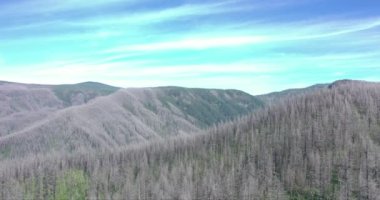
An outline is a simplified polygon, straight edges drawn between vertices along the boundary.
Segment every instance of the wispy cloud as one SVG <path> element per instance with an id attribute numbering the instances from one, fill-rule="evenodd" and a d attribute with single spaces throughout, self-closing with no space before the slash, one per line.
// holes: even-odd
<path id="1" fill-rule="evenodd" d="M 185 34 L 183 38 L 172 38 L 166 37 L 157 41 L 146 43 L 135 43 L 118 46 L 104 51 L 106 53 L 139 52 L 160 51 L 195 50 L 204 50 L 218 48 L 249 46 L 255 45 L 259 47 L 274 46 L 281 47 L 282 42 L 295 41 L 311 41 L 316 40 L 313 44 L 318 45 L 317 40 L 323 38 L 335 41 L 336 46 L 339 46 L 335 37 L 358 33 L 358 35 L 350 38 L 357 38 L 356 40 L 343 42 L 347 45 L 367 45 L 367 38 L 363 38 L 361 34 L 367 30 L 371 30 L 380 26 L 380 20 L 377 18 L 369 18 L 371 19 L 344 21 L 338 20 L 328 22 L 322 21 L 316 21 L 282 24 L 277 26 L 280 31 L 267 30 L 267 27 L 261 27 L 259 23 L 253 27 L 248 24 L 235 31 L 228 24 L 224 29 L 223 34 L 216 35 L 204 34 L 201 32 Z M 267 35 L 255 35 L 254 32 L 267 33 Z M 372 40 L 368 42 L 373 42 Z"/>
<path id="2" fill-rule="evenodd" d="M 380 26 L 380 18 L 368 18 L 363 20 L 331 20 L 316 21 L 302 22 L 294 25 L 301 27 L 298 32 L 293 30 L 294 36 L 292 35 L 287 39 L 291 40 L 306 40 L 320 38 L 330 37 L 343 35 L 353 33 L 359 32 L 376 28 Z"/>
<path id="3" fill-rule="evenodd" d="M 36 18 L 32 25 L 42 25 L 51 22 L 62 22 L 71 25 L 75 25 L 88 27 L 112 25 L 130 24 L 139 25 L 163 22 L 164 21 L 176 20 L 183 18 L 198 16 L 209 16 L 214 14 L 229 13 L 253 9 L 253 5 L 245 5 L 236 4 L 236 1 L 226 0 L 215 2 L 206 2 L 202 3 L 198 2 L 172 6 L 161 8 L 150 8 L 146 10 L 135 11 L 127 7 L 145 3 L 152 4 L 152 1 L 122 0 L 112 0 L 108 1 L 104 0 L 87 1 L 73 0 L 64 1 L 46 0 L 33 0 L 27 1 L 20 4 L 13 4 L 4 7 L 4 12 L 0 13 L 0 18 L 15 14 L 25 16 L 32 15 L 27 18 L 30 20 Z M 80 14 L 86 16 L 81 18 L 76 17 L 77 13 L 67 12 L 71 10 L 75 10 L 82 11 Z M 124 11 L 119 11 L 121 6 L 126 7 Z M 19 25 L 26 27 L 32 24 L 31 23 Z M 88 14 L 82 12 L 86 9 L 90 10 Z M 101 10 L 102 15 L 98 15 L 98 10 Z M 18 13 L 21 9 L 24 13 Z M 109 6 L 108 11 L 105 5 Z M 32 16 L 37 14 L 37 16 Z"/>
<path id="4" fill-rule="evenodd" d="M 136 25 L 143 26 L 149 24 L 156 24 L 158 23 L 174 21 L 190 19 L 207 16 L 208 18 L 215 15 L 251 12 L 258 10 L 264 10 L 287 5 L 295 1 L 283 1 L 280 3 L 277 1 L 270 0 L 267 2 L 262 2 L 239 0 L 221 0 L 219 1 L 189 1 L 182 4 L 156 9 L 156 8 L 135 12 L 132 10 L 126 11 L 128 12 L 113 13 L 109 15 L 105 15 L 89 18 L 82 20 L 76 20 L 71 23 L 83 26 L 89 26 L 122 25 Z"/>
<path id="5" fill-rule="evenodd" d="M 26 32 L 30 33 L 28 39 L 38 39 L 47 41 L 56 40 L 78 40 L 83 38 L 90 39 L 97 39 L 108 38 L 118 36 L 127 36 L 131 34 L 142 34 L 136 33 L 145 29 L 153 31 L 151 25 L 173 21 L 181 19 L 188 19 L 196 17 L 208 16 L 219 14 L 229 13 L 252 9 L 255 6 L 236 4 L 236 1 L 226 0 L 216 2 L 194 3 L 185 4 L 164 8 L 155 8 L 139 11 L 127 10 L 124 12 L 114 12 L 112 8 L 101 15 L 97 15 L 95 11 L 90 13 L 88 17 L 71 17 L 79 14 L 76 13 L 72 14 L 68 13 L 60 14 L 49 14 L 72 8 L 82 10 L 81 6 L 88 7 L 95 6 L 99 6 L 98 10 L 103 8 L 100 6 L 104 4 L 121 3 L 124 5 L 142 3 L 134 0 L 130 0 L 126 2 L 119 0 L 106 1 L 104 0 L 98 0 L 90 3 L 76 0 L 72 0 L 55 3 L 51 1 L 34 0 L 4 8 L 5 13 L 0 14 L 0 19 L 4 18 L 9 18 L 9 15 L 16 13 L 20 10 L 24 10 L 22 20 L 13 20 L 15 23 L 8 24 L 0 29 L 2 33 L 3 39 L 9 40 L 13 38 L 17 41 L 21 38 L 16 36 Z M 28 12 L 39 12 L 41 14 L 35 16 L 31 13 L 31 16 L 27 16 Z M 29 8 L 37 8 L 35 9 L 27 9 Z"/>
<path id="6" fill-rule="evenodd" d="M 248 45 L 265 42 L 268 39 L 264 36 L 235 36 L 231 37 L 197 38 L 190 38 L 173 41 L 160 42 L 156 43 L 145 44 L 129 45 L 115 48 L 105 51 L 108 52 L 113 52 L 134 51 L 161 51 L 168 50 L 189 49 L 200 50 L 204 49 L 222 47 L 228 47 L 244 45 Z"/>
<path id="7" fill-rule="evenodd" d="M 71 77 L 81 76 L 84 74 L 91 76 L 98 76 L 123 77 L 127 78 L 136 77 L 149 77 L 160 76 L 173 77 L 187 75 L 193 76 L 194 75 L 211 75 L 217 73 L 221 74 L 238 73 L 271 73 L 275 72 L 277 73 L 281 71 L 281 69 L 274 65 L 258 63 L 248 60 L 246 61 L 242 61 L 217 65 L 208 64 L 192 65 L 159 66 L 152 61 L 140 62 L 142 61 L 132 62 L 124 62 L 102 63 L 94 64 L 97 62 L 87 63 L 82 61 L 67 63 L 56 63 L 55 67 L 52 67 L 51 63 L 46 64 L 41 67 L 37 67 L 33 74 L 34 76 L 58 77 L 56 76 Z"/>
<path id="8" fill-rule="evenodd" d="M 90 9 L 96 7 L 100 7 L 111 4 L 116 3 L 130 4 L 138 2 L 137 0 L 93 0 L 89 1 L 77 0 L 67 0 L 63 1 L 49 0 L 29 0 L 27 1 L 22 1 L 15 3 L 5 4 L 1 13 L 0 16 L 17 15 L 24 15 L 41 14 L 46 13 L 46 14 L 66 11 L 73 10 Z M 24 13 L 19 13 L 20 9 Z"/>

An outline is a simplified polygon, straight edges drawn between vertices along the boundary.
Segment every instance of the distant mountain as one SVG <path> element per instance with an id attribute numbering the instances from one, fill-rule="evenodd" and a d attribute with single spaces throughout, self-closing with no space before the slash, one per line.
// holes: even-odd
<path id="1" fill-rule="evenodd" d="M 289 89 L 282 91 L 276 92 L 255 96 L 256 97 L 260 100 L 266 104 L 272 103 L 276 103 L 283 100 L 283 99 L 296 96 L 313 93 L 320 91 L 327 88 L 331 89 L 335 87 L 338 87 L 342 85 L 355 85 L 363 83 L 372 83 L 367 81 L 355 80 L 345 79 L 343 80 L 339 80 L 332 83 L 318 84 L 313 85 L 308 87 L 295 89 Z"/>
<path id="2" fill-rule="evenodd" d="M 359 80 L 343 79 L 345 80 L 339 80 L 332 83 L 327 86 L 329 89 L 338 88 L 342 86 L 349 86 L 349 85 L 353 86 L 360 85 L 371 84 L 372 82 L 365 81 Z"/>
<path id="3" fill-rule="evenodd" d="M 336 82 L 319 90 L 286 97 L 278 102 L 257 110 L 246 116 L 219 125 L 202 134 L 176 137 L 104 152 L 98 151 L 84 151 L 74 155 L 58 154 L 47 157 L 31 157 L 21 160 L 17 159 L 5 161 L 0 166 L 0 199 L 47 199 L 51 198 L 66 199 L 214 199 L 364 199 L 380 199 L 380 83 L 350 82 Z M 147 97 L 161 96 L 151 90 L 142 90 L 128 91 L 123 90 L 102 100 L 112 97 L 125 102 L 121 96 L 131 95 L 131 99 L 137 99 L 136 103 Z M 128 112 L 142 115 L 141 106 L 133 104 L 134 109 L 124 104 Z M 180 117 L 186 115 L 170 102 L 169 108 Z M 97 100 L 81 109 L 90 109 L 91 105 L 101 106 L 101 101 Z M 157 113 L 166 112 L 166 106 L 160 106 Z M 50 140 L 33 141 L 41 144 Z M 2 152 L 7 149 L 1 142 Z M 96 117 L 97 110 L 90 113 Z M 93 120 L 87 116 L 83 120 Z M 19 143 L 20 147 L 28 144 Z"/>
<path id="4" fill-rule="evenodd" d="M 283 90 L 285 91 L 274 92 L 267 94 L 260 95 L 256 96 L 257 98 L 266 103 L 275 103 L 284 99 L 290 97 L 303 94 L 310 93 L 329 87 L 329 84 L 317 84 L 305 88 L 291 89 Z"/>
<path id="5" fill-rule="evenodd" d="M 85 83 L 74 84 L 60 85 L 56 85 L 52 87 L 53 90 L 55 94 L 59 99 L 63 101 L 66 106 L 76 105 L 80 105 L 86 103 L 91 100 L 99 96 L 105 96 L 113 93 L 120 89 L 120 88 L 100 83 L 94 82 L 83 82 Z"/>
<path id="6" fill-rule="evenodd" d="M 247 114 L 256 109 L 263 106 L 264 102 L 244 92 L 237 90 L 228 90 L 206 89 L 171 87 L 161 87 L 152 89 L 157 91 L 156 92 L 157 97 L 165 107 L 176 106 L 181 112 L 185 114 L 185 118 L 190 119 L 194 119 L 195 124 L 200 127 L 206 127 L 218 123 L 231 120 L 239 116 Z"/>
<path id="7" fill-rule="evenodd" d="M 174 87 L 161 87 L 159 88 L 124 89 L 107 96 L 98 98 L 90 102 L 79 106 L 65 108 L 50 114 L 45 118 L 8 135 L 0 137 L 0 153 L 0 158 L 11 158 L 23 156 L 33 153 L 49 153 L 53 151 L 74 152 L 84 149 L 112 149 L 130 144 L 171 136 L 197 133 L 214 124 L 223 122 L 247 114 L 257 108 L 262 107 L 263 103 L 251 95 L 235 90 L 223 90 L 193 89 Z M 94 90 L 92 82 L 90 88 L 88 85 L 64 86 L 59 86 L 60 90 L 75 92 L 61 92 L 67 101 L 67 96 L 71 96 L 81 89 L 89 95 Z M 104 89 L 100 87 L 97 92 L 109 91 L 109 86 Z M 65 89 L 70 86 L 70 90 Z"/>

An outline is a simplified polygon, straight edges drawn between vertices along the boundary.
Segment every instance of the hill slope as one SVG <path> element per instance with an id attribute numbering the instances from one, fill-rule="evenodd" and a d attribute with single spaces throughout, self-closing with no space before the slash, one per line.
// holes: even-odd
<path id="1" fill-rule="evenodd" d="M 116 91 L 118 88 L 98 83 L 89 82 L 70 85 L 57 85 L 53 86 L 49 85 L 25 84 L 6 82 L 0 82 L 0 137 L 2 136 L 11 134 L 21 130 L 57 111 L 71 106 L 84 104 L 93 99 L 100 96 L 104 96 Z"/>
<path id="2" fill-rule="evenodd" d="M 24 156 L 33 153 L 49 153 L 53 151 L 74 152 L 84 149 L 113 149 L 128 144 L 163 138 L 170 136 L 196 133 L 213 124 L 227 120 L 248 113 L 262 105 L 256 98 L 240 91 L 228 90 L 217 90 L 191 89 L 172 87 L 162 88 L 125 89 L 108 96 L 99 98 L 85 105 L 72 107 L 58 111 L 42 121 L 38 122 L 19 131 L 0 138 L 0 158 L 12 158 Z"/>
<path id="3" fill-rule="evenodd" d="M 30 85 L 14 83 L 2 82 L 0 86 L 0 137 L 20 130 L 40 119 L 44 118 L 49 114 L 57 110 L 64 108 L 63 102 L 62 102 L 57 98 L 52 90 L 48 86 L 36 85 Z"/>
<path id="4" fill-rule="evenodd" d="M 132 199 L 378 199 L 380 188 L 380 85 L 372 83 L 351 82 L 347 84 L 340 84 L 308 94 L 300 94 L 264 108 L 250 115 L 214 128 L 206 134 L 189 137 L 180 137 L 173 139 L 110 152 L 97 153 L 87 152 L 71 156 L 56 155 L 49 158 L 34 158 L 29 160 L 4 162 L 0 169 L 1 194 L 0 198 L 5 199 L 12 197 L 39 199 L 45 197 L 81 198 Z M 74 183 L 77 187 L 69 187 Z"/>

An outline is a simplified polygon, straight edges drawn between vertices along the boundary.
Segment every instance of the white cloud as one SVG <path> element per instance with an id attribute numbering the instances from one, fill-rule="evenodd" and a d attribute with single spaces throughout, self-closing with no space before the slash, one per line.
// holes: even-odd
<path id="1" fill-rule="evenodd" d="M 332 61 L 337 61 L 356 60 L 361 60 L 367 58 L 375 57 L 379 57 L 380 55 L 380 51 L 375 52 L 375 51 L 371 52 L 365 52 L 347 53 L 337 53 L 324 55 L 310 56 L 305 56 L 304 60 L 305 59 L 308 60 L 312 60 L 319 61 L 317 60 Z"/>
<path id="2" fill-rule="evenodd" d="M 94 15 L 87 17 L 73 20 L 67 19 L 61 19 L 54 16 L 44 18 L 42 21 L 35 21 L 32 23 L 10 25 L 2 29 L 8 31 L 19 31 L 38 30 L 53 26 L 59 27 L 63 30 L 74 30 L 69 33 L 64 34 L 60 33 L 56 33 L 42 37 L 39 35 L 32 35 L 26 39 L 34 40 L 36 38 L 46 41 L 51 40 L 70 40 L 93 39 L 106 39 L 111 37 L 124 35 L 126 37 L 134 37 L 143 35 L 141 27 L 150 25 L 154 23 L 158 23 L 182 18 L 198 16 L 207 16 L 220 13 L 227 13 L 237 11 L 248 10 L 253 8 L 253 6 L 242 5 L 236 4 L 236 1 L 226 0 L 216 2 L 208 3 L 185 4 L 178 6 L 155 10 L 132 12 L 134 11 L 128 11 L 121 13 L 106 13 L 102 15 Z M 31 14 L 40 13 L 48 16 L 52 13 L 64 9 L 74 8 L 79 9 L 83 7 L 99 6 L 101 10 L 101 5 L 116 2 L 121 2 L 125 3 L 121 0 L 117 0 L 105 1 L 106 0 L 86 1 L 73 0 L 56 2 L 56 0 L 44 1 L 38 0 L 34 0 L 23 3 L 13 4 L 5 9 L 8 13 L 0 13 L 0 19 L 7 17 L 13 13 L 18 13 L 19 10 L 23 10 L 23 14 Z M 134 3 L 138 0 L 128 0 L 126 3 Z M 84 29 L 88 31 L 74 31 Z M 122 27 L 128 26 L 128 28 L 119 28 Z"/>
<path id="3" fill-rule="evenodd" d="M 84 62 L 65 64 L 55 67 L 50 64 L 44 64 L 48 67 L 41 68 L 32 73 L 37 77 L 82 77 L 98 77 L 102 76 L 107 77 L 123 77 L 127 78 L 140 77 L 152 77 L 154 76 L 162 78 L 169 77 L 177 77 L 185 75 L 190 76 L 195 76 L 204 74 L 225 73 L 223 74 L 234 73 L 264 73 L 279 72 L 281 69 L 274 65 L 255 63 L 251 61 L 222 64 L 214 65 L 210 64 L 188 65 L 162 66 L 153 63 L 149 63 L 149 61 L 143 62 L 125 62 L 101 63 L 95 64 L 96 61 L 88 63 Z"/>
<path id="4" fill-rule="evenodd" d="M 13 15 L 17 14 L 18 15 L 23 14 L 27 15 L 34 14 L 42 14 L 49 15 L 49 13 L 72 10 L 77 9 L 75 10 L 96 7 L 100 7 L 109 4 L 121 2 L 125 4 L 129 4 L 133 3 L 144 0 L 93 0 L 89 1 L 77 0 L 29 0 L 25 1 L 10 3 L 4 6 L 0 15 L 1 16 Z M 21 10 L 23 13 L 18 12 Z"/>
<path id="5" fill-rule="evenodd" d="M 228 47 L 246 45 L 250 45 L 267 41 L 267 37 L 263 36 L 232 36 L 228 37 L 220 37 L 198 38 L 190 38 L 173 41 L 167 41 L 154 43 L 144 44 L 137 44 L 118 47 L 105 51 L 108 52 L 113 52 L 134 51 L 157 51 L 168 50 L 189 49 L 198 50 L 211 48 L 224 47 Z"/>
<path id="6" fill-rule="evenodd" d="M 380 18 L 366 18 L 368 19 L 354 20 L 334 20 L 328 19 L 313 21 L 301 22 L 285 24 L 284 26 L 280 25 L 277 30 L 284 30 L 280 33 L 287 33 L 286 35 L 278 34 L 280 36 L 275 40 L 306 40 L 339 36 L 347 34 L 359 32 L 372 29 L 380 26 Z"/>
<path id="7" fill-rule="evenodd" d="M 179 6 L 170 7 L 158 10 L 154 10 L 135 12 L 132 11 L 119 14 L 114 14 L 107 16 L 95 17 L 88 19 L 80 20 L 71 22 L 71 23 L 83 26 L 94 26 L 117 25 L 136 25 L 141 26 L 154 23 L 158 23 L 166 21 L 175 20 L 192 17 L 199 16 L 207 16 L 224 13 L 230 13 L 234 12 L 252 10 L 262 8 L 257 6 L 257 4 L 251 4 L 247 5 L 246 3 L 237 4 L 238 1 L 228 0 L 223 0 L 219 1 L 204 3 L 191 3 L 183 4 Z"/>
<path id="8" fill-rule="evenodd" d="M 266 1 L 266 2 L 235 0 L 221 0 L 205 3 L 185 3 L 179 6 L 170 7 L 158 10 L 151 10 L 144 12 L 125 12 L 121 14 L 114 14 L 107 16 L 101 16 L 101 17 L 82 20 L 71 22 L 83 26 L 93 26 L 116 25 L 136 25 L 140 26 L 148 24 L 157 23 L 167 21 L 199 16 L 208 16 L 217 14 L 249 11 L 252 12 L 256 10 L 264 10 L 299 3 L 299 1 L 289 0 L 285 0 L 280 2 L 275 0 Z"/>
<path id="9" fill-rule="evenodd" d="M 77 19 L 75 21 L 69 20 L 64 20 L 64 21 L 54 18 L 53 14 L 56 12 L 71 10 L 89 9 L 94 8 L 102 10 L 105 5 L 111 5 L 114 3 L 121 3 L 125 6 L 144 3 L 144 0 L 93 0 L 89 1 L 77 0 L 67 0 L 63 1 L 53 0 L 32 0 L 21 3 L 13 3 L 5 6 L 0 14 L 0 18 L 3 16 L 7 17 L 15 14 L 16 13 L 25 15 L 42 14 L 47 16 L 52 15 L 50 19 L 37 23 L 44 24 L 49 23 L 49 21 L 70 23 L 71 25 L 88 26 L 98 26 L 128 24 L 142 25 L 148 23 L 155 23 L 170 20 L 174 20 L 182 17 L 186 17 L 208 15 L 246 10 L 255 8 L 251 5 L 248 6 L 236 4 L 236 1 L 228 0 L 222 0 L 217 2 L 207 3 L 189 3 L 178 6 L 155 10 L 134 12 L 133 10 L 127 10 L 127 12 L 119 13 L 105 10 L 102 16 L 94 15 L 89 18 Z M 18 13 L 21 9 L 24 13 Z M 24 25 L 25 27 L 30 25 Z"/>
<path id="10" fill-rule="evenodd" d="M 275 29 L 266 27 L 261 24 L 255 24 L 254 26 L 247 24 L 237 30 L 232 30 L 229 25 L 225 25 L 223 30 L 223 28 L 218 27 L 219 35 L 214 36 L 207 30 L 200 30 L 196 33 L 188 32 L 180 39 L 163 40 L 144 44 L 130 44 L 113 48 L 105 51 L 108 53 L 132 51 L 151 51 L 174 50 L 186 49 L 197 50 L 213 48 L 239 46 L 257 44 L 262 44 L 272 42 L 282 42 L 296 40 L 308 40 L 338 36 L 372 29 L 380 26 L 380 19 L 376 18 L 371 19 L 359 20 L 353 21 L 337 20 L 329 22 L 319 21 L 313 21 L 293 23 L 275 24 L 271 25 L 278 27 Z M 255 32 L 268 33 L 264 35 L 260 35 L 254 34 Z M 366 41 L 366 38 L 361 38 L 360 42 Z M 224 31 L 224 35 L 219 34 Z"/>

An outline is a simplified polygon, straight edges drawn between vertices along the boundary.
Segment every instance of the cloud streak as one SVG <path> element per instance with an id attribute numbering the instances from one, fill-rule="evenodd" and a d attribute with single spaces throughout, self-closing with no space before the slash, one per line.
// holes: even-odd
<path id="1" fill-rule="evenodd" d="M 73 0 L 58 1 L 54 0 L 30 0 L 26 1 L 22 1 L 18 3 L 10 4 L 5 4 L 3 8 L 3 12 L 1 12 L 0 16 L 17 15 L 15 14 L 22 15 L 29 15 L 47 13 L 55 13 L 73 10 L 89 9 L 94 8 L 99 8 L 107 5 L 120 3 L 127 4 L 132 4 L 138 2 L 135 0 L 93 0 L 91 1 Z M 22 13 L 18 13 L 21 9 Z"/>
<path id="2" fill-rule="evenodd" d="M 236 36 L 234 37 L 226 37 L 204 38 L 189 38 L 175 41 L 157 42 L 159 43 L 142 44 L 132 45 L 114 48 L 106 51 L 107 52 L 113 52 L 134 51 L 154 51 L 177 50 L 181 50 L 185 49 L 196 50 L 201 50 L 211 48 L 230 47 L 244 45 L 250 45 L 265 42 L 267 39 L 263 36 Z"/>
<path id="3" fill-rule="evenodd" d="M 307 25 L 300 25 L 300 27 L 306 27 L 302 29 L 303 35 L 300 35 L 292 37 L 292 36 L 287 39 L 292 40 L 305 40 L 314 39 L 344 35 L 368 30 L 380 27 L 380 18 L 370 18 L 363 20 L 338 20 L 330 22 L 311 22 Z"/>

